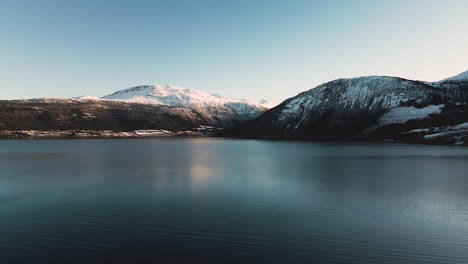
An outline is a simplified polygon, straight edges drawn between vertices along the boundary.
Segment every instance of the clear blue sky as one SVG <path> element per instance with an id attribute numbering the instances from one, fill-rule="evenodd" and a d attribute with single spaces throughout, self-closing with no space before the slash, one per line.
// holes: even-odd
<path id="1" fill-rule="evenodd" d="M 468 1 L 464 0 L 340 0 L 315 1 L 311 0 L 177 0 L 130 1 L 108 0 L 0 0 L 0 99 L 41 97 L 102 96 L 114 91 L 141 84 L 164 84 L 180 86 L 233 97 L 254 99 L 267 98 L 277 103 L 300 92 L 336 78 L 369 75 L 388 75 L 432 81 L 455 75 L 468 69 L 468 19 L 466 15 Z"/>

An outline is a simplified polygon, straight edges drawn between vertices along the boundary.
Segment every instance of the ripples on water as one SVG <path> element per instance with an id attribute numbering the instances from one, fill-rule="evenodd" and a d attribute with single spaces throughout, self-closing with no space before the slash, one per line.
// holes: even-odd
<path id="1" fill-rule="evenodd" d="M 468 148 L 454 147 L 387 144 L 347 144 L 242 140 L 164 138 L 160 139 L 105 140 L 30 140 L 0 141 L 0 263 L 201 263 L 380 263 L 468 263 Z"/>

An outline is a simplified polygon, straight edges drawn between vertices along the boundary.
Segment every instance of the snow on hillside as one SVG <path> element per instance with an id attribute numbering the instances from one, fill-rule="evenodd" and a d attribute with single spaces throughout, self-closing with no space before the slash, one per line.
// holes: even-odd
<path id="1" fill-rule="evenodd" d="M 413 107 L 399 107 L 391 109 L 391 110 L 383 115 L 379 120 L 379 126 L 387 125 L 391 124 L 404 123 L 410 120 L 417 119 L 422 119 L 427 117 L 431 114 L 440 114 L 441 110 L 445 105 L 441 104 L 442 105 L 431 105 L 420 109 Z"/>
<path id="2" fill-rule="evenodd" d="M 78 97 L 72 98 L 75 99 L 83 101 L 96 101 L 100 100 L 99 98 L 91 96 L 82 96 Z"/>
<path id="3" fill-rule="evenodd" d="M 102 97 L 102 99 L 121 100 L 149 104 L 154 104 L 174 106 L 183 106 L 187 107 L 200 106 L 206 107 L 215 106 L 222 106 L 239 107 L 246 105 L 262 108 L 270 108 L 268 101 L 257 102 L 244 99 L 237 99 L 225 97 L 218 95 L 212 95 L 202 91 L 171 86 L 151 85 L 144 86 L 139 86 L 121 90 L 109 95 Z"/>
<path id="4" fill-rule="evenodd" d="M 293 118 L 297 123 L 290 126 L 297 128 L 314 113 L 316 116 L 321 110 L 332 108 L 341 112 L 345 112 L 350 110 L 361 111 L 372 111 L 383 108 L 388 109 L 394 108 L 407 101 L 414 98 L 418 98 L 417 94 L 427 87 L 421 87 L 421 85 L 412 81 L 393 77 L 379 76 L 369 76 L 345 79 L 338 79 L 321 85 L 308 91 L 302 93 L 297 96 L 290 99 L 282 110 L 278 120 L 279 123 L 288 122 Z"/>
<path id="5" fill-rule="evenodd" d="M 468 71 L 464 71 L 466 72 L 463 72 L 455 76 L 442 80 L 436 83 L 441 83 L 447 81 L 468 81 Z"/>
<path id="6" fill-rule="evenodd" d="M 130 88 L 118 91 L 112 94 L 102 97 L 103 100 L 115 100 L 127 102 L 158 105 L 187 107 L 194 110 L 203 116 L 212 123 L 221 123 L 225 124 L 235 122 L 254 119 L 265 111 L 272 107 L 272 104 L 265 100 L 259 102 L 243 99 L 237 99 L 225 97 L 218 95 L 214 95 L 201 91 L 172 86 L 152 85 L 144 85 Z"/>
<path id="7" fill-rule="evenodd" d="M 463 123 L 453 127 L 453 129 L 457 130 L 462 129 L 468 129 L 468 122 L 464 123 Z"/>
<path id="8" fill-rule="evenodd" d="M 258 103 L 262 106 L 269 109 L 274 107 L 277 105 L 265 99 L 261 99 Z"/>

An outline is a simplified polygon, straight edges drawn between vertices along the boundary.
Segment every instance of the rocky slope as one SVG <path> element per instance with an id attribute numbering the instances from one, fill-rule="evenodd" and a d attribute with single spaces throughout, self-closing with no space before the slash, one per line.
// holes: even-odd
<path id="1" fill-rule="evenodd" d="M 269 137 L 302 138 L 361 139 L 380 139 L 403 140 L 414 142 L 438 142 L 458 144 L 465 144 L 468 140 L 467 136 L 461 127 L 468 121 L 468 71 L 457 76 L 433 83 L 408 80 L 394 77 L 374 76 L 335 80 L 321 85 L 287 100 L 253 120 L 244 123 L 234 128 L 225 130 L 221 135 L 239 137 Z M 440 136 L 430 136 L 436 131 Z"/>
<path id="2" fill-rule="evenodd" d="M 176 107 L 148 105 L 132 103 L 99 100 L 55 99 L 38 99 L 36 100 L 20 100 L 0 101 L 0 131 L 24 131 L 28 130 L 45 131 L 95 130 L 130 131 L 145 129 L 153 129 L 175 131 L 184 131 L 209 125 L 210 121 L 205 119 L 200 113 L 186 107 Z"/>

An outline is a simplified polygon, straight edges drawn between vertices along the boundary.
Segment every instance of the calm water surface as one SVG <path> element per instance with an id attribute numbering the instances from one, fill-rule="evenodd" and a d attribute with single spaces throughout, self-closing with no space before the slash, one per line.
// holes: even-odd
<path id="1" fill-rule="evenodd" d="M 0 263 L 288 263 L 468 263 L 468 148 L 394 144 L 361 144 L 293 142 L 242 140 L 166 138 L 162 139 L 100 140 L 0 140 Z"/>

